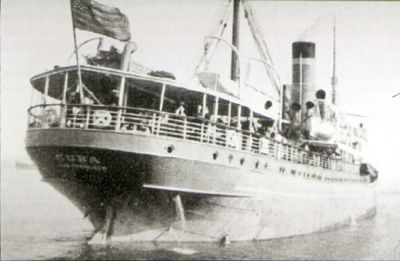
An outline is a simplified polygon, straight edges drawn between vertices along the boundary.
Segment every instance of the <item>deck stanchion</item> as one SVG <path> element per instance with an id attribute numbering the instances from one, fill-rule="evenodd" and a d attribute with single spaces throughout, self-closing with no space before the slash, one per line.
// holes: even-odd
<path id="1" fill-rule="evenodd" d="M 49 77 L 48 75 L 45 79 L 44 94 L 42 96 L 42 102 L 43 106 L 42 107 L 41 118 L 42 124 L 46 122 L 43 121 L 45 114 L 45 109 L 47 106 L 47 98 L 49 86 Z M 48 127 L 46 123 L 45 125 L 46 129 Z"/>
<path id="2" fill-rule="evenodd" d="M 228 126 L 231 126 L 231 118 L 232 104 L 233 103 L 229 102 L 228 107 L 228 116 L 227 123 L 228 121 Z"/>
<path id="3" fill-rule="evenodd" d="M 156 113 L 153 113 L 152 122 L 151 130 L 151 134 L 155 133 L 156 119 L 157 121 Z"/>
<path id="4" fill-rule="evenodd" d="M 68 80 L 69 75 L 67 70 L 67 73 L 66 71 L 64 79 L 63 92 L 62 101 L 63 105 L 61 119 L 60 118 L 61 122 L 60 125 L 61 127 L 65 127 L 66 123 L 66 119 L 68 114 L 67 96 Z"/>
<path id="5" fill-rule="evenodd" d="M 204 121 L 202 121 L 201 126 L 200 138 L 200 142 L 203 143 L 204 131 Z"/>
<path id="6" fill-rule="evenodd" d="M 129 71 L 130 59 L 131 55 L 137 48 L 136 44 L 133 42 L 127 42 L 125 45 L 121 61 L 120 68 L 121 71 Z M 118 90 L 119 94 L 118 104 L 119 108 L 124 106 L 125 88 L 125 83 L 126 79 L 124 75 L 123 77 L 122 75 L 120 85 Z M 120 126 L 122 115 L 123 110 L 118 108 L 117 121 L 115 129 L 118 130 L 120 129 Z"/>
<path id="7" fill-rule="evenodd" d="M 157 128 L 155 132 L 156 133 L 154 134 L 158 136 L 160 131 L 161 126 L 161 122 L 163 118 L 162 114 L 158 114 L 158 117 L 156 117 L 157 119 Z"/>
<path id="8" fill-rule="evenodd" d="M 121 107 L 123 106 L 124 97 L 125 87 L 125 82 L 126 78 L 124 76 L 122 77 L 121 78 L 119 93 L 119 97 L 118 106 Z M 120 108 L 118 108 L 117 117 L 116 121 L 115 130 L 119 131 L 121 122 L 122 114 L 122 109 Z"/>
<path id="9" fill-rule="evenodd" d="M 184 121 L 183 132 L 183 139 L 186 139 L 187 125 L 187 119 L 188 118 L 184 117 Z"/>
<path id="10" fill-rule="evenodd" d="M 164 100 L 165 93 L 166 89 L 166 85 L 165 82 L 162 86 L 161 94 L 160 96 L 160 100 L 159 111 L 162 111 L 163 110 Z"/>
<path id="11" fill-rule="evenodd" d="M 47 103 L 47 98 L 49 86 L 49 77 L 48 75 L 45 79 L 44 93 L 42 97 L 42 102 L 45 106 Z"/>
<path id="12" fill-rule="evenodd" d="M 90 115 L 91 107 L 87 105 L 84 105 L 84 110 L 83 110 L 86 114 L 85 129 L 88 129 L 89 127 Z"/>
<path id="13" fill-rule="evenodd" d="M 217 125 L 216 125 L 218 118 L 218 109 L 219 101 L 219 97 L 215 97 L 214 115 L 213 130 L 213 144 L 216 144 L 216 137 L 217 131 L 216 133 Z"/>

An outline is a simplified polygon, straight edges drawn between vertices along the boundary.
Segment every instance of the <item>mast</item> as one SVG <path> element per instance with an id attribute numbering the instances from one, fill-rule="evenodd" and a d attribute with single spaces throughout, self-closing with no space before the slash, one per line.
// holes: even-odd
<path id="1" fill-rule="evenodd" d="M 84 97 L 82 80 L 80 62 L 78 50 L 79 49 L 77 44 L 76 29 L 74 16 L 73 7 L 74 9 L 73 3 L 74 2 L 70 1 L 70 6 L 72 22 L 73 30 L 74 46 L 76 58 L 77 68 L 78 82 L 78 86 L 80 101 L 80 103 L 84 103 Z"/>
<path id="2" fill-rule="evenodd" d="M 299 97 L 299 102 L 301 107 L 300 112 L 300 122 L 302 126 L 303 124 L 303 98 L 304 100 L 303 93 L 303 56 L 301 52 L 300 51 L 299 64 L 299 90 L 300 88 Z"/>
<path id="3" fill-rule="evenodd" d="M 335 105 L 336 103 L 336 87 L 337 83 L 336 70 L 336 20 L 334 16 L 333 27 L 333 69 L 331 81 L 332 89 L 332 104 Z"/>
<path id="4" fill-rule="evenodd" d="M 238 49 L 239 49 L 239 8 L 240 0 L 233 0 L 233 15 L 232 36 L 232 45 Z M 231 80 L 236 81 L 237 83 L 239 76 L 240 72 L 239 71 L 239 66 L 237 54 L 232 50 L 231 59 Z"/>

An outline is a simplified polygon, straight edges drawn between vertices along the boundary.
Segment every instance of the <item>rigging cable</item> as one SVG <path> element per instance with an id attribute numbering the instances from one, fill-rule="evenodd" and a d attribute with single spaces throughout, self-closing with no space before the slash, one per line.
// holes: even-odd
<path id="1" fill-rule="evenodd" d="M 210 44 L 206 43 L 204 47 L 204 51 L 203 54 L 194 71 L 196 73 L 195 74 L 199 71 L 201 66 L 203 65 L 205 70 L 207 69 L 215 51 L 219 44 L 220 40 L 216 40 L 218 41 L 212 47 Z M 227 26 L 227 20 L 229 19 L 230 15 L 229 8 L 231 4 L 232 0 L 229 0 L 224 9 L 222 15 L 220 20 L 219 18 L 219 25 L 214 35 L 218 35 L 220 38 L 223 35 Z M 210 58 L 208 60 L 207 58 L 208 54 L 210 54 Z M 193 77 L 195 76 L 194 74 Z"/>
<path id="2" fill-rule="evenodd" d="M 262 59 L 266 61 L 272 66 L 273 66 L 273 62 L 269 51 L 265 40 L 263 37 L 263 35 L 260 30 L 255 18 L 254 13 L 252 9 L 250 4 L 246 2 L 244 2 L 243 7 L 244 5 L 245 16 L 248 22 L 253 38 L 255 42 L 260 55 Z M 280 87 L 274 76 L 271 72 L 269 66 L 266 65 L 264 66 L 268 76 L 270 79 L 273 85 L 274 85 L 278 95 L 280 95 Z"/>

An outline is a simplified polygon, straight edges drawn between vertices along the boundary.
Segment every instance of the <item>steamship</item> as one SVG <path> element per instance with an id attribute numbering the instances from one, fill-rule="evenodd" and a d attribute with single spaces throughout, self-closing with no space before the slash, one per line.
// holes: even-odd
<path id="1" fill-rule="evenodd" d="M 347 119 L 335 106 L 335 80 L 332 81 L 332 102 L 324 90 L 316 88 L 314 81 L 315 61 L 315 42 L 296 42 L 292 44 L 292 84 L 282 85 L 259 29 L 248 1 L 233 0 L 227 5 L 228 10 L 233 10 L 232 44 L 221 37 L 230 16 L 224 14 L 217 36 L 208 36 L 201 65 L 197 67 L 195 80 L 191 84 L 179 82 L 172 73 L 147 69 L 134 61 L 135 43 L 127 42 L 123 51 L 105 45 L 101 39 L 96 55 L 86 56 L 85 64 L 59 67 L 35 76 L 31 79 L 34 94 L 38 96 L 38 103 L 28 109 L 28 128 L 26 136 L 26 149 L 46 182 L 73 202 L 94 227 L 93 243 L 101 243 L 109 240 L 154 241 L 182 241 L 259 240 L 297 235 L 328 230 L 374 214 L 376 206 L 374 189 L 378 173 L 365 159 L 361 152 L 366 143 L 365 125 Z M 238 29 L 240 10 L 244 11 L 254 39 L 257 43 L 260 58 L 250 58 L 246 66 L 240 53 Z M 208 60 L 219 43 L 230 49 L 231 55 L 230 79 L 224 79 L 220 73 L 209 70 Z M 251 62 L 261 65 L 269 81 L 268 90 L 253 83 L 250 76 Z"/>

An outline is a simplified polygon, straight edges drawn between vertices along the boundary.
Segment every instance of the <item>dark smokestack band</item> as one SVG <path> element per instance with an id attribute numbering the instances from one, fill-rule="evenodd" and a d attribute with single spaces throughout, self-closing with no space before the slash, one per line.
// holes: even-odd
<path id="1" fill-rule="evenodd" d="M 315 58 L 315 43 L 309 42 L 294 42 L 292 45 L 292 54 L 294 59 L 300 58 L 300 54 L 302 57 L 303 58 Z"/>

